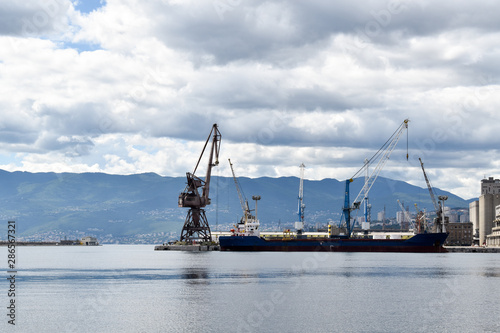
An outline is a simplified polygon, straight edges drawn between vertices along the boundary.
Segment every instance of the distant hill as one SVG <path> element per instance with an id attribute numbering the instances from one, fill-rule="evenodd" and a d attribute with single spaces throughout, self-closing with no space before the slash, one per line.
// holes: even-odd
<path id="1" fill-rule="evenodd" d="M 45 173 L 11 172 L 0 170 L 0 220 L 17 220 L 18 235 L 27 236 L 56 231 L 63 233 L 77 231 L 101 237 L 136 237 L 140 234 L 164 232 L 180 232 L 188 209 L 177 207 L 178 194 L 185 188 L 185 177 L 163 177 L 153 173 L 130 175 L 114 175 L 99 173 Z M 239 181 L 253 209 L 252 195 L 260 195 L 262 199 L 258 203 L 258 216 L 264 226 L 279 223 L 286 224 L 297 220 L 297 200 L 299 179 L 295 177 L 272 178 L 264 177 L 253 179 L 241 177 Z M 332 178 L 319 181 L 304 180 L 304 199 L 306 206 L 305 214 L 307 223 L 313 224 L 339 220 L 344 198 L 344 183 Z M 379 177 L 369 194 L 373 217 L 386 206 L 386 217 L 394 216 L 398 208 L 396 200 L 401 200 L 413 211 L 415 202 L 422 209 L 434 210 L 427 190 L 399 181 Z M 214 228 L 218 225 L 226 229 L 241 217 L 241 208 L 232 178 L 213 177 L 210 196 L 213 202 L 206 209 L 210 225 Z M 468 208 L 468 201 L 447 192 L 436 189 L 438 195 L 449 195 L 447 206 Z M 360 179 L 351 183 L 351 200 L 360 190 L 364 182 Z M 0 238 L 5 239 L 7 228 L 0 228 Z"/>

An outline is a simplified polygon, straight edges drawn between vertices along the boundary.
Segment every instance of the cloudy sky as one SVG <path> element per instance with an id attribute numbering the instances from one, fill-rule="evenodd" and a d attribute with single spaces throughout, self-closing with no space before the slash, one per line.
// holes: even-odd
<path id="1" fill-rule="evenodd" d="M 432 184 L 468 199 L 479 195 L 480 181 L 485 175 L 500 178 L 499 130 L 500 126 L 500 26 L 498 1 L 361 1 L 311 0 L 307 1 L 187 0 L 78 0 L 0 0 L 0 168 L 8 171 L 21 170 L 36 172 L 102 172 L 118 174 L 153 172 L 166 176 L 180 176 L 193 169 L 213 123 L 217 123 L 222 134 L 221 165 L 214 173 L 223 176 L 231 176 L 227 158 L 231 159 L 239 176 L 298 176 L 300 163 L 306 164 L 306 179 L 336 178 L 342 180 L 352 176 L 362 165 L 381 146 L 406 118 L 410 119 L 408 135 L 404 134 L 381 175 L 425 186 L 418 158 L 423 159 Z M 408 143 L 410 158 L 405 160 Z"/>

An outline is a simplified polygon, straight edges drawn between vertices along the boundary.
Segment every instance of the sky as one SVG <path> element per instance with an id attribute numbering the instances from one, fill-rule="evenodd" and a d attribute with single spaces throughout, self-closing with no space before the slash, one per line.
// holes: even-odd
<path id="1" fill-rule="evenodd" d="M 500 126 L 500 26 L 498 1 L 345 1 L 313 0 L 307 1 L 183 0 L 77 0 L 0 0 L 0 168 L 9 171 L 49 172 L 102 172 L 116 174 L 152 172 L 165 176 L 182 176 L 193 170 L 213 124 L 217 123 L 222 136 L 220 163 L 213 175 L 232 176 L 227 159 L 231 159 L 237 176 L 254 177 L 300 176 L 300 163 L 306 164 L 305 178 L 312 180 L 331 178 L 342 180 L 352 177 L 406 119 L 410 120 L 407 133 L 403 134 L 380 175 L 426 187 L 418 157 L 423 160 L 432 185 L 467 199 L 479 196 L 481 178 L 488 177 L 500 178 L 499 130 Z"/>

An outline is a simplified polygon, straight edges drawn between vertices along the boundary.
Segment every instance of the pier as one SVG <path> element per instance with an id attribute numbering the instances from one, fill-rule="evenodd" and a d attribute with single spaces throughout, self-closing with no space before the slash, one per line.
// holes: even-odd
<path id="1" fill-rule="evenodd" d="M 448 252 L 465 253 L 500 253 L 500 247 L 488 247 L 468 246 L 444 246 L 444 247 Z"/>
<path id="2" fill-rule="evenodd" d="M 204 245 L 196 244 L 192 245 L 174 244 L 169 244 L 167 245 L 159 245 L 155 246 L 154 250 L 157 251 L 189 251 L 193 252 L 210 251 L 219 251 L 220 249 L 219 245 Z"/>

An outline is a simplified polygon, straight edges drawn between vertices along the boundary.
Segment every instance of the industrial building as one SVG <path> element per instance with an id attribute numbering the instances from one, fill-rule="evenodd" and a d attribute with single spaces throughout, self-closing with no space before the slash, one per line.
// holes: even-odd
<path id="1" fill-rule="evenodd" d="M 470 246 L 473 241 L 473 224 L 470 222 L 450 222 L 447 227 L 447 231 L 449 234 L 447 239 L 445 245 L 454 246 Z"/>
<path id="2" fill-rule="evenodd" d="M 492 233 L 493 226 L 496 215 L 495 207 L 500 206 L 500 179 L 494 179 L 492 176 L 487 179 L 483 179 L 481 182 L 481 194 L 478 201 L 471 202 L 469 205 L 469 213 L 470 219 L 473 224 L 474 233 L 477 234 L 478 242 L 479 245 L 486 245 L 487 236 Z"/>
<path id="3" fill-rule="evenodd" d="M 487 178 L 489 179 L 483 179 L 481 182 L 481 195 L 486 194 L 500 194 L 500 181 L 499 179 L 495 179 L 492 177 Z"/>

